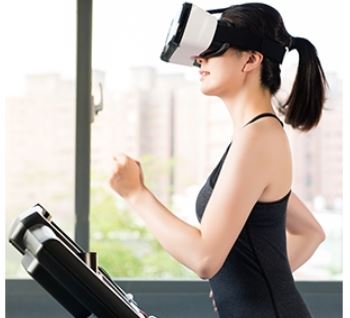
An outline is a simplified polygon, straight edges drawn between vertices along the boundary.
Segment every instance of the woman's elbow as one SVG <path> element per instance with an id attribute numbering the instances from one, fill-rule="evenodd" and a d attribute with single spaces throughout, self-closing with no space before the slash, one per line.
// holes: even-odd
<path id="1" fill-rule="evenodd" d="M 218 272 L 220 268 L 219 267 L 216 263 L 211 260 L 211 262 L 209 259 L 205 259 L 205 260 L 201 262 L 196 272 L 197 272 L 197 275 L 202 279 L 210 279 Z"/>
<path id="2" fill-rule="evenodd" d="M 309 231 L 307 231 L 307 235 L 309 236 L 310 240 L 317 241 L 318 243 L 322 243 L 326 238 L 326 234 L 324 230 L 321 225 L 318 224 L 318 226 L 315 226 L 309 229 Z"/>
<path id="3" fill-rule="evenodd" d="M 326 234 L 322 227 L 320 226 L 318 227 L 313 229 L 309 231 L 308 230 L 307 236 L 309 237 L 310 241 L 313 241 L 319 244 L 326 240 Z"/>
<path id="4" fill-rule="evenodd" d="M 205 280 L 207 280 L 211 278 L 208 272 L 206 271 L 208 270 L 202 269 L 201 269 L 196 272 L 196 273 L 200 279 Z"/>
<path id="5" fill-rule="evenodd" d="M 197 274 L 201 279 L 206 280 L 210 279 L 215 275 L 211 269 L 206 267 L 204 267 L 200 268 L 197 272 Z"/>
<path id="6" fill-rule="evenodd" d="M 321 243 L 326 240 L 326 234 L 322 227 L 318 230 L 318 237 L 320 241 L 320 243 Z"/>

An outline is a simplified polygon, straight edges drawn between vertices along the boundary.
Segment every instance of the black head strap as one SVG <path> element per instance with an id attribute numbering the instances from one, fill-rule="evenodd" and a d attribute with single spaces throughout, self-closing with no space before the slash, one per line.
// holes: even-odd
<path id="1" fill-rule="evenodd" d="M 270 58 L 278 62 L 278 63 L 282 63 L 286 49 L 281 45 L 275 41 L 266 37 L 261 37 L 245 29 L 240 28 L 236 28 L 231 24 L 224 20 L 218 20 L 218 24 L 216 32 L 213 41 L 224 43 L 230 43 L 231 45 L 244 50 L 252 50 L 260 52 Z"/>

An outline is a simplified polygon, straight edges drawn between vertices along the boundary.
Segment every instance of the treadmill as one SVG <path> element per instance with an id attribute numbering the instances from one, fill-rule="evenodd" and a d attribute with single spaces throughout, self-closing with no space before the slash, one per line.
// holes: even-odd
<path id="1" fill-rule="evenodd" d="M 21 263 L 26 271 L 70 313 L 73 317 L 84 318 L 157 318 L 147 314 L 140 309 L 130 293 L 126 293 L 122 288 L 115 283 L 104 269 L 97 265 L 96 253 L 90 253 L 85 251 L 58 227 L 52 220 L 50 213 L 40 204 L 36 204 L 16 218 L 12 226 L 9 237 L 10 242 L 23 256 Z"/>

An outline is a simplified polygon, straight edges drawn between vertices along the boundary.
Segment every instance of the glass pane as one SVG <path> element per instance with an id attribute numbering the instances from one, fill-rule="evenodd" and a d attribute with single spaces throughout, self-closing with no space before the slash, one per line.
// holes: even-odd
<path id="1" fill-rule="evenodd" d="M 75 103 L 76 15 L 76 2 L 68 0 L 44 1 L 45 0 L 23 1 L 7 1 L 5 18 L 8 32 L 4 34 L 8 44 L 6 68 L 5 98 L 6 168 L 5 182 L 7 239 L 9 230 L 16 216 L 37 203 L 41 203 L 52 215 L 54 220 L 69 236 L 74 237 L 74 203 Z M 29 278 L 21 264 L 21 254 L 7 242 L 6 247 L 6 278 Z"/>
<path id="2" fill-rule="evenodd" d="M 195 201 L 199 190 L 214 167 L 230 140 L 232 127 L 226 108 L 218 98 L 205 96 L 200 93 L 197 69 L 164 63 L 159 58 L 172 17 L 176 14 L 180 1 L 155 2 L 129 2 L 121 4 L 112 1 L 102 0 L 94 3 L 93 65 L 94 73 L 93 87 L 96 105 L 101 101 L 98 85 L 103 84 L 103 111 L 96 116 L 92 127 L 91 248 L 99 253 L 99 263 L 115 277 L 150 278 L 189 278 L 197 279 L 196 275 L 177 262 L 164 251 L 138 217 L 109 188 L 108 181 L 112 167 L 112 155 L 123 152 L 141 161 L 147 186 L 173 213 L 194 226 L 199 226 L 195 216 Z M 279 1 L 277 5 L 271 1 L 266 1 L 279 9 L 291 34 L 309 37 L 318 48 L 331 88 L 330 95 L 326 105 L 331 111 L 326 110 L 318 128 L 306 135 L 287 129 L 293 150 L 295 176 L 293 189 L 308 205 L 327 232 L 327 242 L 323 243 L 315 254 L 295 275 L 296 279 L 313 280 L 341 279 L 341 253 L 342 173 L 341 148 L 342 142 L 341 119 L 342 95 L 341 89 L 342 77 L 340 64 L 336 64 L 337 59 L 320 31 L 325 25 L 321 18 L 310 25 L 306 14 L 302 19 L 293 2 Z M 297 54 L 292 52 L 285 59 L 282 72 L 284 84 L 280 93 L 289 92 L 296 68 Z M 195 3 L 205 9 L 232 5 L 228 0 L 217 5 L 212 1 L 203 1 Z M 320 3 L 318 9 L 328 16 L 329 6 Z M 305 14 L 314 11 L 310 4 Z"/>

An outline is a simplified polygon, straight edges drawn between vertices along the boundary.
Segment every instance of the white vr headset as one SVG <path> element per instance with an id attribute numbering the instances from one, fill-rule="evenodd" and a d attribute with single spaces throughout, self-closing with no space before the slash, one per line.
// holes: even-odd
<path id="1" fill-rule="evenodd" d="M 252 50 L 260 52 L 266 56 L 280 63 L 282 63 L 286 48 L 275 41 L 265 37 L 263 38 L 245 29 L 235 28 L 233 24 L 225 20 L 218 20 L 213 14 L 224 12 L 227 8 L 210 10 L 206 11 L 190 3 L 185 2 L 182 6 L 181 10 L 172 21 L 161 56 L 162 61 L 190 66 L 194 65 L 198 66 L 194 57 L 205 57 L 207 58 L 221 55 L 231 46 L 244 50 Z"/>

